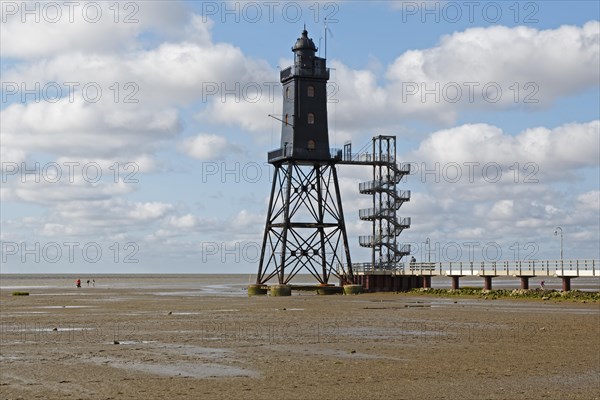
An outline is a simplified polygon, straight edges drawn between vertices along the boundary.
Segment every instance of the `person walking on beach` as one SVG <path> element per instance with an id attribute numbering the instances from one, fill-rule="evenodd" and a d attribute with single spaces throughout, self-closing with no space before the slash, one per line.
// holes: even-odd
<path id="1" fill-rule="evenodd" d="M 87 283 L 88 288 L 90 285 L 90 281 L 88 278 Z"/>
<path id="2" fill-rule="evenodd" d="M 540 286 L 542 290 L 545 290 L 545 282 L 543 279 L 540 283 Z"/>
<path id="3" fill-rule="evenodd" d="M 77 288 L 81 288 L 81 281 L 82 280 L 78 279 L 76 281 L 76 286 Z"/>

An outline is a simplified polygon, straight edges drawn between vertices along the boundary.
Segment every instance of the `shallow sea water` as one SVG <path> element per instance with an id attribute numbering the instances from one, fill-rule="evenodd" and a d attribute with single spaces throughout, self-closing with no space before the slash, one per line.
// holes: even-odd
<path id="1" fill-rule="evenodd" d="M 255 275 L 235 274 L 188 274 L 171 275 L 167 274 L 126 274 L 122 275 L 114 274 L 107 275 L 99 274 L 95 275 L 35 274 L 0 274 L 0 290 L 12 291 L 27 290 L 33 295 L 45 295 L 48 291 L 54 295 L 58 294 L 56 289 L 65 289 L 59 294 L 66 295 L 85 295 L 87 290 L 100 289 L 129 289 L 154 290 L 157 296 L 201 296 L 208 295 L 229 296 L 246 295 L 246 288 L 249 283 L 254 283 Z M 600 291 L 600 277 L 572 278 L 571 285 L 573 290 Z M 520 285 L 520 279 L 512 277 L 499 277 L 493 279 L 493 289 L 518 289 Z M 559 290 L 562 286 L 562 279 L 553 277 L 530 278 L 530 288 L 535 289 L 539 287 L 540 281 L 544 280 L 546 288 Z M 449 277 L 432 277 L 432 288 L 451 288 L 451 282 Z M 463 277 L 460 281 L 461 286 L 483 287 L 483 279 L 475 277 Z M 291 283 L 298 285 L 310 285 L 316 283 L 311 276 L 299 275 Z M 74 282 L 78 279 L 82 279 L 82 287 L 77 289 Z M 85 284 L 88 279 L 96 281 L 94 286 Z M 335 277 L 331 282 L 337 284 Z"/>

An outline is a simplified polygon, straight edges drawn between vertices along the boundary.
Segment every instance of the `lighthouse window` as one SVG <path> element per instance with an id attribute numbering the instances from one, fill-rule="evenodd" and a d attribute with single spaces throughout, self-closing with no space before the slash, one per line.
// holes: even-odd
<path id="1" fill-rule="evenodd" d="M 285 95 L 288 100 L 292 100 L 293 99 L 293 95 L 292 92 L 291 87 L 287 86 L 285 91 Z"/>
<path id="2" fill-rule="evenodd" d="M 315 123 L 315 117 L 313 113 L 308 113 L 308 124 L 312 125 L 313 124 Z"/>
<path id="3" fill-rule="evenodd" d="M 307 144 L 307 149 L 310 151 L 314 151 L 315 149 L 316 144 L 314 140 L 309 140 Z"/>
<path id="4" fill-rule="evenodd" d="M 288 114 L 285 114 L 285 124 L 287 127 L 288 123 Z"/>
<path id="5" fill-rule="evenodd" d="M 307 96 L 310 97 L 314 97 L 314 86 L 308 86 L 307 91 Z"/>

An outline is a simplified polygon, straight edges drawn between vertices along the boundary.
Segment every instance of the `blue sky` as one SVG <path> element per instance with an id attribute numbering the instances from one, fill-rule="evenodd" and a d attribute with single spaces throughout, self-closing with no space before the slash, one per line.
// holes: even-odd
<path id="1" fill-rule="evenodd" d="M 160 2 L 77 2 L 72 11 L 59 2 L 55 10 L 35 1 L 26 3 L 2 1 L 0 138 L 2 171 L 1 210 L 2 272 L 129 272 L 256 273 L 272 173 L 265 154 L 279 144 L 280 124 L 267 116 L 282 112 L 278 70 L 292 63 L 291 47 L 305 25 L 324 56 L 324 18 L 329 17 L 327 56 L 331 69 L 329 113 L 330 144 L 339 147 L 348 139 L 359 149 L 377 134 L 397 134 L 399 161 L 414 163 L 415 171 L 401 186 L 412 191 L 412 200 L 401 209 L 402 216 L 412 216 L 412 225 L 400 239 L 413 245 L 417 259 L 425 258 L 423 243 L 428 236 L 436 246 L 436 261 L 473 260 L 556 259 L 560 243 L 554 232 L 558 225 L 564 230 L 565 258 L 599 258 L 600 5 L 594 1 L 500 2 L 407 1 L 387 2 Z M 369 179 L 370 169 L 340 166 L 339 173 L 353 261 L 368 260 L 368 251 L 359 247 L 357 237 L 370 231 L 369 225 L 358 220 L 358 210 L 369 206 L 369 198 L 358 194 L 358 184 Z M 489 167 L 500 168 L 501 178 L 491 180 Z M 457 165 L 463 175 L 454 180 Z M 438 172 L 423 176 L 423 169 Z"/>

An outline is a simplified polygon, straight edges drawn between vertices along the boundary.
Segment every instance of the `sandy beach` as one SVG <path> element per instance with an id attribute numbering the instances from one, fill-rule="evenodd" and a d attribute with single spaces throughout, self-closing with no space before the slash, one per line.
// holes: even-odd
<path id="1" fill-rule="evenodd" d="M 164 277 L 95 277 L 96 287 L 86 286 L 87 277 L 82 277 L 83 288 L 75 289 L 73 276 L 36 278 L 2 277 L 0 293 L 1 321 L 0 392 L 3 399 L 600 399 L 600 304 L 530 300 L 489 300 L 466 298 L 443 298 L 391 293 L 321 296 L 301 292 L 290 297 L 247 297 L 245 289 L 249 276 L 220 276 Z M 30 292 L 30 296 L 11 296 L 17 290 Z"/>

